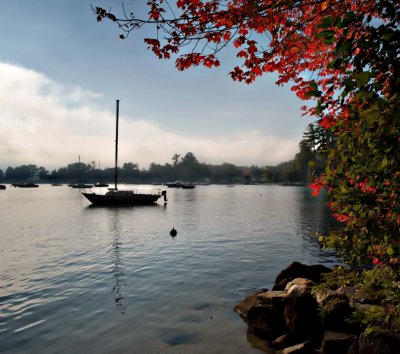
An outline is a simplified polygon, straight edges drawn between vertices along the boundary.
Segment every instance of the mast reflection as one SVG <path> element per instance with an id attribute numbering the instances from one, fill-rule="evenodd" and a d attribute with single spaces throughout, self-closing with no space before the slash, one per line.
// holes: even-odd
<path id="1" fill-rule="evenodd" d="M 112 272 L 114 281 L 113 292 L 114 292 L 115 304 L 123 315 L 126 311 L 126 305 L 124 304 L 123 287 L 126 283 L 123 271 L 123 264 L 121 260 L 121 250 L 120 248 L 121 244 L 120 240 L 121 234 L 121 228 L 119 220 L 119 215 L 118 209 L 112 210 L 112 214 L 110 226 L 110 230 L 112 237 L 112 244 L 111 242 L 112 249 L 113 263 Z"/>

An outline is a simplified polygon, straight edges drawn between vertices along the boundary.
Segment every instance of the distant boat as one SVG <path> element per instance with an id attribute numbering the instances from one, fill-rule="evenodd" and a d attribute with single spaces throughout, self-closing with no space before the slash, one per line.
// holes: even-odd
<path id="1" fill-rule="evenodd" d="M 90 184 L 78 183 L 77 184 L 73 184 L 69 185 L 71 187 L 77 189 L 82 189 L 91 188 L 94 186 Z"/>
<path id="2" fill-rule="evenodd" d="M 0 190 L 5 190 L 6 188 L 6 186 L 4 185 L 0 185 Z"/>
<path id="3" fill-rule="evenodd" d="M 98 182 L 99 183 L 95 183 L 94 186 L 95 187 L 108 187 L 110 186 L 106 183 Z"/>
<path id="4" fill-rule="evenodd" d="M 181 187 L 183 183 L 182 181 L 178 180 L 174 182 L 168 182 L 164 184 L 169 188 L 181 188 Z"/>
<path id="5" fill-rule="evenodd" d="M 40 185 L 29 182 L 25 182 L 27 183 L 15 183 L 11 184 L 12 186 L 22 188 L 35 188 L 40 187 L 38 186 Z"/>
<path id="6" fill-rule="evenodd" d="M 166 186 L 169 188 L 178 188 L 187 189 L 191 189 L 195 188 L 195 185 L 190 183 L 183 183 L 182 181 L 178 180 L 174 182 L 170 182 L 166 183 Z"/>
<path id="7" fill-rule="evenodd" d="M 130 190 L 118 190 L 118 135 L 119 113 L 119 100 L 116 101 L 116 127 L 115 150 L 115 173 L 114 177 L 116 186 L 104 194 L 97 194 L 93 192 L 87 193 L 82 193 L 93 205 L 104 205 L 108 206 L 117 205 L 148 205 L 153 204 L 162 196 L 164 197 L 164 201 L 167 202 L 166 191 L 161 191 L 160 188 L 150 193 L 140 193 Z"/>

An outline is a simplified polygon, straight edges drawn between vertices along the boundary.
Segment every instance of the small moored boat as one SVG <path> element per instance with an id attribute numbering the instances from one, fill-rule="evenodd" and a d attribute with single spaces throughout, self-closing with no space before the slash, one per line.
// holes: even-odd
<path id="1" fill-rule="evenodd" d="M 81 183 L 76 183 L 78 184 L 73 184 L 69 185 L 70 187 L 78 189 L 83 189 L 92 188 L 93 186 L 93 185 Z"/>
<path id="2" fill-rule="evenodd" d="M 95 187 L 108 187 L 110 186 L 106 183 L 98 182 L 99 183 L 95 183 L 94 186 Z"/>
<path id="3" fill-rule="evenodd" d="M 40 187 L 38 186 L 40 185 L 29 182 L 25 182 L 27 183 L 16 183 L 10 184 L 14 187 L 23 188 L 35 188 Z"/>

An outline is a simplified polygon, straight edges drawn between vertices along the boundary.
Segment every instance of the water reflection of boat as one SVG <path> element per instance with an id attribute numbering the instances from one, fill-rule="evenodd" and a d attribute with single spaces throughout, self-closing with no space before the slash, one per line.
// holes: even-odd
<path id="1" fill-rule="evenodd" d="M 154 190 L 150 193 L 139 193 L 135 191 L 131 190 L 118 190 L 118 134 L 119 112 L 119 100 L 116 101 L 116 128 L 115 151 L 115 187 L 104 194 L 97 194 L 93 192 L 83 194 L 92 204 L 99 205 L 147 205 L 155 203 L 162 195 L 164 197 L 164 201 L 167 201 L 166 196 L 166 191 L 162 191 L 159 189 Z"/>
<path id="2" fill-rule="evenodd" d="M 51 186 L 62 186 L 62 184 L 58 183 L 52 183 Z"/>
<path id="3" fill-rule="evenodd" d="M 40 185 L 29 182 L 25 182 L 27 183 L 16 183 L 10 184 L 14 187 L 23 188 L 35 188 L 40 187 L 38 186 Z"/>

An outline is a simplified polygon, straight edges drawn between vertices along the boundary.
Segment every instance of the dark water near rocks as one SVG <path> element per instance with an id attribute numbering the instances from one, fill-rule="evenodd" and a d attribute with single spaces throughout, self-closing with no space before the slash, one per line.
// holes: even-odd
<path id="1" fill-rule="evenodd" d="M 332 221 L 324 206 L 324 197 L 313 198 L 307 188 L 271 186 L 197 186 L 194 190 L 168 189 L 168 203 L 165 207 L 161 199 L 156 206 L 112 208 L 90 207 L 77 189 L 42 185 L 36 189 L 8 189 L 0 192 L 0 353 L 258 353 L 247 339 L 247 327 L 232 309 L 242 298 L 258 289 L 271 287 L 278 272 L 295 259 L 308 264 L 317 263 L 333 264 L 334 259 L 323 254 L 309 233 L 330 227 Z M 179 231 L 174 239 L 168 233 L 173 226 Z"/>

